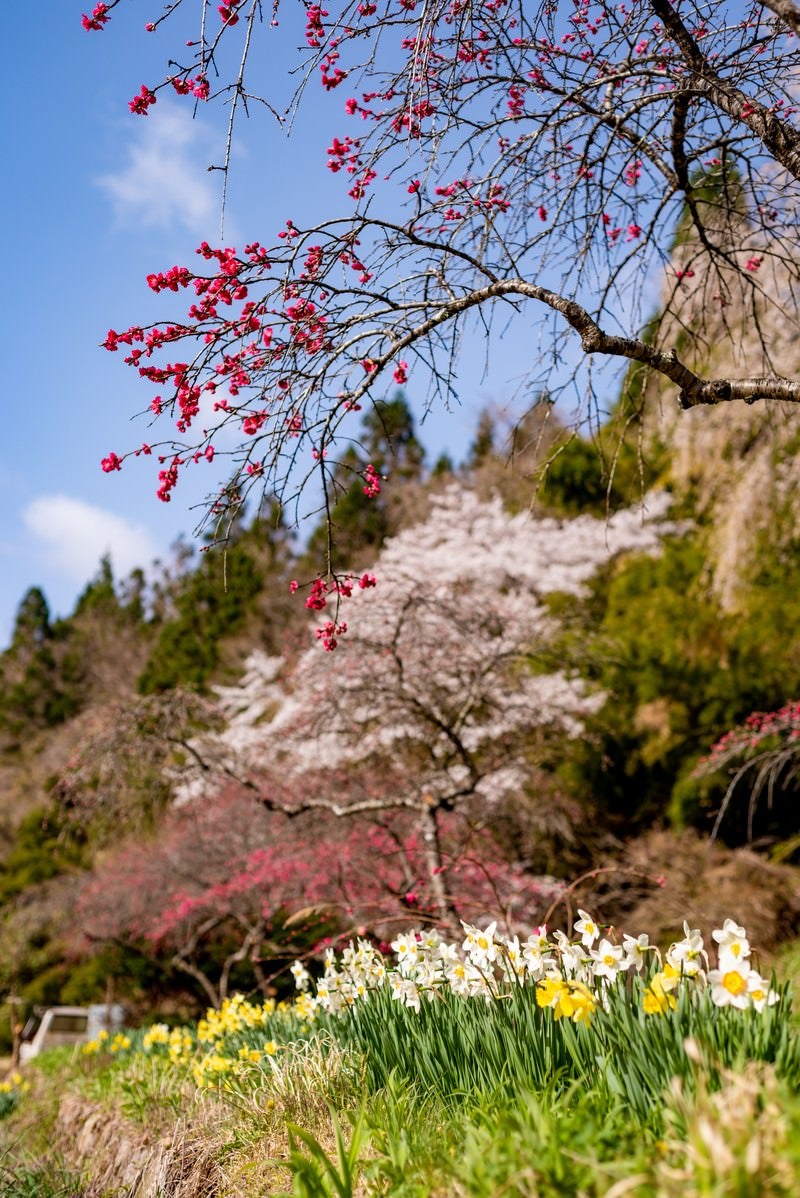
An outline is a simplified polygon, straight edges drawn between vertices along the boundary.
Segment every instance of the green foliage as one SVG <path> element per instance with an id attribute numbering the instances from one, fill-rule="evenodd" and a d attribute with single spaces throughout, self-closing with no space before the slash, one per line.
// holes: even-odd
<path id="1" fill-rule="evenodd" d="M 538 497 L 546 504 L 565 516 L 574 516 L 585 512 L 604 516 L 623 507 L 639 502 L 643 493 L 663 469 L 665 462 L 663 449 L 654 443 L 645 454 L 637 436 L 638 425 L 625 426 L 617 418 L 605 426 L 591 440 L 574 433 L 560 436 L 548 453 L 538 490 Z"/>
<path id="2" fill-rule="evenodd" d="M 25 649 L 35 645 L 41 645 L 52 638 L 53 632 L 50 621 L 49 605 L 44 594 L 39 587 L 31 587 L 21 601 L 17 610 L 11 644 L 14 649 Z"/>
<path id="3" fill-rule="evenodd" d="M 138 998 L 150 988 L 156 990 L 159 985 L 163 986 L 163 971 L 150 959 L 120 945 L 110 945 L 94 950 L 91 956 L 70 963 L 60 986 L 58 1002 L 64 1005 L 85 1005 L 102 1001 L 107 991 L 110 978 L 114 979 L 117 998 L 123 1000 L 132 997 Z"/>
<path id="4" fill-rule="evenodd" d="M 86 864 L 86 847 L 82 839 L 66 821 L 63 812 L 54 806 L 34 809 L 23 819 L 17 830 L 14 843 L 0 870 L 0 904 L 5 904 L 13 897 L 38 884 Z"/>
<path id="5" fill-rule="evenodd" d="M 18 607 L 11 645 L 0 659 L 0 727 L 14 735 L 24 735 L 43 728 L 53 727 L 73 715 L 80 708 L 80 674 L 75 657 L 65 645 L 67 630 L 62 622 L 52 626 L 46 597 L 38 587 L 32 587 L 24 596 Z"/>
<path id="6" fill-rule="evenodd" d="M 599 800 L 606 812 L 627 822 L 628 829 L 668 815 L 679 826 L 694 822 L 707 827 L 724 790 L 721 779 L 697 780 L 692 775 L 697 761 L 723 733 L 755 710 L 772 710 L 800 690 L 800 651 L 798 647 L 800 560 L 781 574 L 766 562 L 752 591 L 751 605 L 735 617 L 723 611 L 710 591 L 707 570 L 706 533 L 702 530 L 668 540 L 660 557 L 632 556 L 601 576 L 562 645 L 586 676 L 608 694 L 609 700 L 590 726 L 590 733 L 562 763 L 562 772 L 579 789 Z M 747 839 L 742 809 L 732 812 L 723 833 L 733 843 Z M 757 832 L 778 835 L 792 812 L 773 810 Z"/>
<path id="7" fill-rule="evenodd" d="M 468 450 L 467 461 L 468 468 L 473 469 L 480 465 L 495 453 L 496 431 L 494 420 L 489 410 L 485 409 L 480 413 L 474 438 Z"/>
<path id="8" fill-rule="evenodd" d="M 403 392 L 398 392 L 392 399 L 376 401 L 363 417 L 363 433 L 360 451 L 366 462 L 371 462 L 379 473 L 384 471 L 404 481 L 419 478 L 424 458 L 424 450 L 416 435 L 414 416 Z"/>
<path id="9" fill-rule="evenodd" d="M 110 1104 L 119 1109 L 126 1118 L 145 1127 L 152 1127 L 179 1115 L 182 1103 L 182 1088 L 186 1079 L 186 1068 L 154 1054 L 147 1054 L 141 1051 L 107 1059 L 101 1069 L 89 1073 L 80 1085 L 83 1093 L 94 1102 Z M 135 1046 L 141 1049 L 142 1032 L 130 1034 Z"/>
<path id="10" fill-rule="evenodd" d="M 542 1095 L 521 1095 L 516 1102 L 489 1106 L 473 1114 L 466 1127 L 463 1143 L 452 1162 L 453 1173 L 473 1198 L 492 1198 L 500 1192 L 512 1198 L 526 1198 L 533 1193 L 539 1198 L 557 1198 L 569 1194 L 599 1197 L 608 1193 L 614 1183 L 639 1173 L 653 1153 L 652 1140 L 637 1130 L 620 1106 L 598 1111 L 593 1094 L 547 1092 Z"/>
<path id="11" fill-rule="evenodd" d="M 84 1183 L 81 1177 L 57 1158 L 13 1164 L 6 1159 L 0 1160 L 0 1191 L 4 1198 L 81 1198 Z"/>
<path id="12" fill-rule="evenodd" d="M 369 1134 L 370 1158 L 366 1165 L 366 1172 L 378 1191 L 400 1198 L 423 1198 L 450 1174 L 463 1137 L 461 1120 L 462 1112 L 449 1107 L 437 1096 L 422 1092 L 410 1082 L 391 1076 L 385 1088 L 372 1096 L 367 1108 L 367 1123 Z"/>
<path id="13" fill-rule="evenodd" d="M 569 515 L 574 515 L 588 511 L 614 510 L 623 502 L 617 468 L 612 471 L 602 457 L 599 448 L 591 442 L 575 435 L 556 448 L 547 466 L 539 492 L 541 498 L 548 504 Z"/>
<path id="14" fill-rule="evenodd" d="M 106 555 L 102 558 L 98 573 L 94 579 L 90 581 L 78 598 L 74 612 L 74 616 L 79 616 L 86 613 L 97 614 L 117 613 L 120 609 L 120 603 L 115 589 L 113 573 L 110 557 Z"/>
<path id="15" fill-rule="evenodd" d="M 517 986 L 510 995 L 488 1002 L 467 1001 L 445 991 L 415 1012 L 393 998 L 384 987 L 331 1023 L 331 1030 L 365 1057 L 367 1083 L 377 1092 L 395 1079 L 408 1081 L 421 1093 L 469 1102 L 525 1093 L 569 1092 L 590 1094 L 598 1114 L 621 1105 L 643 1127 L 660 1130 L 662 1114 L 659 1097 L 674 1076 L 691 1086 L 694 1066 L 684 1050 L 688 1036 L 705 1047 L 714 1070 L 741 1066 L 750 1059 L 775 1063 L 778 1075 L 796 1090 L 800 1085 L 800 1036 L 790 1028 L 790 994 L 784 986 L 779 1003 L 761 1012 L 715 1007 L 708 991 L 697 994 L 689 984 L 681 988 L 676 1008 L 652 1017 L 642 1009 L 646 981 L 639 977 L 620 979 L 609 989 L 607 1006 L 599 1005 L 589 1020 L 555 1019 L 551 1010 L 537 1005 L 535 987 Z"/>
<path id="16" fill-rule="evenodd" d="M 435 479 L 440 479 L 448 477 L 454 473 L 455 467 L 452 458 L 446 451 L 439 455 L 434 464 L 431 471 L 431 477 Z"/>
<path id="17" fill-rule="evenodd" d="M 743 220 L 747 214 L 748 199 L 736 158 L 725 147 L 721 147 L 722 165 L 709 168 L 705 166 L 695 166 L 690 176 L 691 194 L 693 202 L 699 210 L 700 218 L 706 230 L 720 226 L 721 221 L 732 224 L 737 217 Z M 678 220 L 674 237 L 667 255 L 673 254 L 679 247 L 687 245 L 699 246 L 698 235 L 690 207 L 685 201 Z"/>
<path id="18" fill-rule="evenodd" d="M 368 1138 L 364 1104 L 359 1111 L 352 1115 L 349 1142 L 335 1110 L 329 1107 L 335 1142 L 335 1155 L 327 1153 L 317 1138 L 310 1132 L 292 1123 L 287 1123 L 289 1142 L 289 1168 L 292 1174 L 294 1198 L 354 1198 L 357 1190 L 361 1168 L 360 1156 Z"/>
<path id="19" fill-rule="evenodd" d="M 384 541 L 397 527 L 397 512 L 388 501 L 387 492 L 390 488 L 396 500 L 399 486 L 417 480 L 421 476 L 424 451 L 416 435 L 413 415 L 403 392 L 398 392 L 392 399 L 375 402 L 364 415 L 360 440 L 352 445 L 342 457 L 333 475 L 333 491 L 336 497 L 330 510 L 331 527 L 337 561 L 351 569 L 366 553 L 375 554 Z M 312 532 L 308 542 L 307 557 L 309 568 L 316 570 L 327 563 L 328 529 L 325 521 Z M 387 483 L 378 495 L 370 498 L 365 497 L 363 472 L 369 463 Z"/>
<path id="20" fill-rule="evenodd" d="M 242 628 L 265 581 L 254 557 L 241 540 L 220 551 L 211 550 L 204 554 L 199 567 L 186 575 L 179 583 L 174 601 L 174 614 L 161 625 L 146 665 L 138 681 L 139 692 L 145 694 L 168 690 L 180 685 L 203 689 L 219 664 L 222 641 Z"/>

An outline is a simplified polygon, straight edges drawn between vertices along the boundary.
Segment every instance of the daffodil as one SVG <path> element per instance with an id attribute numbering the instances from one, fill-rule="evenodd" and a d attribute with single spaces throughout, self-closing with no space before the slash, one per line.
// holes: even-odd
<path id="1" fill-rule="evenodd" d="M 537 985 L 536 998 L 539 1007 L 553 1009 L 554 1019 L 568 1018 L 576 1022 L 587 1021 L 597 1008 L 597 1000 L 585 984 L 575 981 L 566 981 L 558 977 L 552 976 L 546 978 Z"/>
<path id="2" fill-rule="evenodd" d="M 556 1019 L 563 1017 L 570 1018 L 575 1022 L 587 1022 L 596 1009 L 598 1001 L 586 985 L 577 981 L 571 981 L 568 985 L 566 994 L 561 995 L 554 1013 Z"/>
<path id="3" fill-rule="evenodd" d="M 643 1003 L 643 1008 L 646 1014 L 651 1015 L 665 1013 L 676 1008 L 677 1004 L 675 996 L 670 992 L 674 987 L 675 978 L 667 976 L 663 973 L 657 973 L 652 979 L 644 994 Z"/>
<path id="4" fill-rule="evenodd" d="M 768 1006 L 772 1006 L 780 1000 L 780 995 L 774 990 L 769 985 L 756 971 L 751 971 L 748 977 L 748 994 L 755 1010 L 760 1013 Z"/>
<path id="5" fill-rule="evenodd" d="M 726 954 L 740 960 L 746 960 L 750 955 L 750 948 L 744 927 L 740 927 L 732 919 L 728 918 L 724 920 L 722 929 L 717 929 L 712 932 L 712 937 L 718 945 L 718 951 L 719 955 Z"/>
<path id="6" fill-rule="evenodd" d="M 536 1003 L 541 1008 L 556 1008 L 564 994 L 568 993 L 566 982 L 560 977 L 548 976 L 537 984 L 536 993 Z"/>
<path id="7" fill-rule="evenodd" d="M 578 913 L 580 917 L 574 926 L 576 932 L 580 935 L 582 944 L 587 948 L 590 948 L 594 942 L 599 937 L 600 933 L 598 926 L 592 918 L 586 911 L 579 909 Z"/>
<path id="8" fill-rule="evenodd" d="M 593 962 L 595 976 L 606 978 L 609 982 L 613 982 L 621 970 L 627 968 L 624 949 L 620 946 L 615 945 L 604 937 L 599 942 L 596 949 L 590 950 L 590 955 Z"/>
<path id="9" fill-rule="evenodd" d="M 309 973 L 301 961 L 295 961 L 289 969 L 294 979 L 296 988 L 301 991 L 305 991 L 309 986 L 311 978 Z"/>
<path id="10" fill-rule="evenodd" d="M 463 925 L 466 935 L 462 948 L 476 965 L 483 965 L 494 962 L 497 957 L 497 946 L 495 942 L 496 921 L 492 921 L 484 930 L 465 923 Z"/>
<path id="11" fill-rule="evenodd" d="M 519 979 L 523 978 L 525 973 L 525 964 L 518 936 L 515 936 L 507 940 L 504 946 L 504 954 L 508 961 L 511 970 L 514 976 Z"/>
<path id="12" fill-rule="evenodd" d="M 667 962 L 686 977 L 697 977 L 702 971 L 702 961 L 708 959 L 704 949 L 704 942 L 699 930 L 689 928 L 688 924 L 684 921 L 684 939 L 672 945 L 666 955 Z"/>
<path id="13" fill-rule="evenodd" d="M 562 931 L 556 931 L 554 939 L 562 971 L 569 976 L 576 976 L 583 968 L 586 959 L 583 947 L 572 943 Z"/>
<path id="14" fill-rule="evenodd" d="M 638 971 L 643 969 L 647 954 L 653 950 L 646 932 L 636 937 L 627 934 L 623 935 L 623 946 L 628 964 Z"/>
<path id="15" fill-rule="evenodd" d="M 741 1009 L 747 1009 L 751 1002 L 749 990 L 750 978 L 753 971 L 742 965 L 734 958 L 727 958 L 723 956 L 720 960 L 720 968 L 709 972 L 708 979 L 712 1002 L 718 1007 L 731 1006 Z"/>
<path id="16" fill-rule="evenodd" d="M 144 1035 L 142 1041 L 142 1046 L 145 1051 L 149 1051 L 153 1047 L 157 1045 L 168 1045 L 170 1040 L 170 1030 L 167 1025 L 160 1023 L 156 1023 L 151 1026 Z"/>
<path id="17" fill-rule="evenodd" d="M 261 1060 L 262 1055 L 260 1050 L 243 1046 L 238 1050 L 238 1059 L 243 1062 L 252 1063 L 256 1063 Z"/>
<path id="18" fill-rule="evenodd" d="M 413 966 L 419 958 L 419 950 L 416 935 L 412 933 L 407 935 L 402 935 L 392 942 L 391 946 L 401 966 Z"/>

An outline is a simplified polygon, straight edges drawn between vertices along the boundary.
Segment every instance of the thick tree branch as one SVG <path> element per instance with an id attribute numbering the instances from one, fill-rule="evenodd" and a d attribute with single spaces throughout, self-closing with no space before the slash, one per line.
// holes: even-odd
<path id="1" fill-rule="evenodd" d="M 800 381 L 777 375 L 768 375 L 739 379 L 704 379 L 679 360 L 676 351 L 666 353 L 641 340 L 606 333 L 581 305 L 547 288 L 516 278 L 496 281 L 452 301 L 399 337 L 384 356 L 376 361 L 376 368 L 385 367 L 402 350 L 425 338 L 439 326 L 458 317 L 470 309 L 497 298 L 518 295 L 533 299 L 560 313 L 581 339 L 585 353 L 620 357 L 639 362 L 664 375 L 680 388 L 679 404 L 685 409 L 698 406 L 711 406 L 734 400 L 752 403 L 762 399 L 775 399 L 800 403 Z M 369 390 L 370 382 L 366 380 L 347 397 L 353 401 L 361 397 Z"/>
<path id="2" fill-rule="evenodd" d="M 762 3 L 789 26 L 795 33 L 800 34 L 800 10 L 789 0 L 762 0 Z"/>
<path id="3" fill-rule="evenodd" d="M 800 134 L 775 113 L 719 75 L 668 0 L 650 0 L 651 7 L 675 41 L 684 56 L 693 77 L 692 84 L 693 88 L 730 117 L 743 123 L 760 139 L 766 150 L 795 178 L 800 179 Z"/>

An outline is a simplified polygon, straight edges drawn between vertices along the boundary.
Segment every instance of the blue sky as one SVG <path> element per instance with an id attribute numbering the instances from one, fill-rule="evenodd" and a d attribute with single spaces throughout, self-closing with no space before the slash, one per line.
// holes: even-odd
<path id="1" fill-rule="evenodd" d="M 121 357 L 98 348 L 107 331 L 173 313 L 146 289 L 145 274 L 195 260 L 193 250 L 202 238 L 219 244 L 220 174 L 206 168 L 223 157 L 225 113 L 210 107 L 194 122 L 187 102 L 160 100 L 146 119 L 129 114 L 127 103 L 143 82 L 154 83 L 164 77 L 166 58 L 177 42 L 173 29 L 148 35 L 143 25 L 161 10 L 160 0 L 128 0 L 101 33 L 81 29 L 81 0 L 39 0 L 36 20 L 24 19 L 19 5 L 7 18 L 3 142 L 5 177 L 2 200 L 6 269 L 6 395 L 0 478 L 5 518 L 0 540 L 0 643 L 7 642 L 17 604 L 28 586 L 41 585 L 55 614 L 66 614 L 108 549 L 118 575 L 167 557 L 178 534 L 192 534 L 202 493 L 182 485 L 167 506 L 155 499 L 155 459 L 130 462 L 121 473 L 103 475 L 98 463 L 111 450 L 122 453 L 147 437 L 147 420 L 130 421 L 152 398 Z M 309 88 L 309 102 L 289 141 L 268 115 L 238 126 L 224 244 L 260 239 L 268 244 L 289 215 L 299 221 L 320 211 L 328 193 L 341 198 L 342 184 L 323 167 L 331 133 L 332 104 L 319 89 Z M 457 460 L 463 456 L 482 405 L 500 406 L 512 383 L 500 373 L 481 383 L 479 345 L 462 375 L 461 412 L 432 412 L 421 433 L 433 457 L 446 448 Z M 303 33 L 292 5 L 286 9 L 285 30 L 269 34 L 266 52 L 281 64 Z M 280 88 L 281 72 L 270 71 L 270 89 Z M 504 370 L 514 365 L 514 354 L 503 351 Z"/>
<path id="2" fill-rule="evenodd" d="M 219 243 L 220 175 L 206 170 L 222 154 L 221 112 L 192 122 L 188 104 L 159 102 L 147 119 L 130 116 L 126 103 L 142 83 L 163 79 L 166 55 L 176 40 L 173 32 L 146 34 L 143 24 L 162 7 L 137 0 L 117 10 L 104 31 L 90 34 L 81 29 L 81 0 L 39 0 L 34 21 L 17 6 L 5 18 L 6 60 L 2 81 L 4 186 L 2 200 L 6 271 L 5 411 L 0 464 L 0 490 L 5 516 L 0 542 L 0 644 L 7 642 L 17 604 L 29 585 L 42 585 L 54 612 L 65 615 L 109 548 L 118 574 L 169 554 L 169 545 L 194 528 L 200 492 L 178 491 L 169 506 L 156 500 L 154 459 L 141 460 L 110 476 L 101 473 L 99 460 L 111 449 L 121 452 L 145 439 L 147 423 L 130 419 L 147 405 L 151 396 L 120 358 L 97 347 L 108 330 L 146 319 L 156 301 L 146 289 L 145 274 L 193 259 L 193 250 L 202 238 Z M 335 183 L 324 166 L 331 106 L 315 98 L 290 143 L 267 116 L 240 126 L 225 231 L 226 245 L 256 238 L 269 242 L 288 216 L 303 212 Z M 462 457 L 480 404 L 500 397 L 478 386 L 463 400 L 470 419 L 439 413 L 426 422 L 424 437 L 434 454 L 447 447 Z M 301 41 L 299 26 L 283 43 Z"/>

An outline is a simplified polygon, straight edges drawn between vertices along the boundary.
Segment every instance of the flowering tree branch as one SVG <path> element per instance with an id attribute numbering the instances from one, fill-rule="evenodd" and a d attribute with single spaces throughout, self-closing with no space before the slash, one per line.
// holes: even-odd
<path id="1" fill-rule="evenodd" d="M 132 452 L 160 456 L 158 496 L 168 501 L 185 468 L 222 461 L 226 483 L 211 494 L 209 512 L 220 528 L 253 487 L 269 490 L 290 504 L 313 482 L 329 515 L 339 447 L 353 437 L 354 411 L 413 374 L 431 401 L 452 398 L 454 359 L 470 331 L 517 325 L 530 342 L 530 377 L 555 396 L 573 384 L 600 415 L 590 364 L 605 359 L 638 363 L 673 384 L 681 408 L 800 398 L 800 363 L 786 347 L 799 339 L 800 144 L 794 81 L 800 61 L 796 7 L 787 0 L 750 3 L 652 0 L 626 7 L 552 0 L 533 6 L 517 1 L 385 0 L 343 6 L 331 13 L 307 4 L 297 105 L 317 79 L 331 100 L 331 129 L 320 164 L 345 182 L 344 206 L 302 229 L 288 218 L 270 246 L 199 247 L 200 269 L 177 266 L 147 277 L 154 292 L 193 292 L 188 308 L 167 323 L 109 332 L 105 342 L 159 390 L 149 408 L 166 435 Z M 228 102 L 227 147 L 236 121 L 261 98 L 254 47 L 270 37 L 258 0 L 241 0 L 211 8 L 202 2 L 198 35 L 172 62 L 165 80 L 143 88 L 130 107 L 145 118 L 166 90 L 202 103 Z M 147 27 L 158 32 L 178 9 L 189 15 L 196 0 L 178 0 Z M 88 29 L 105 29 L 119 0 L 84 17 Z M 703 358 L 709 345 L 725 349 L 725 366 L 713 372 Z M 584 364 L 567 371 L 562 364 L 577 336 Z M 127 454 L 110 453 L 102 464 L 109 473 L 121 467 Z M 644 328 L 655 304 L 661 313 Z"/>

